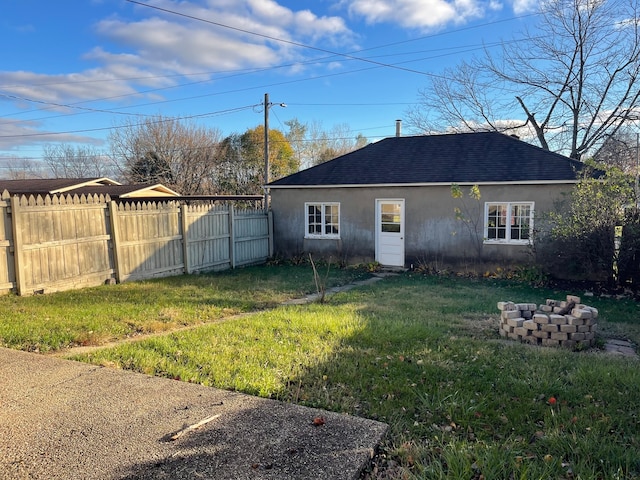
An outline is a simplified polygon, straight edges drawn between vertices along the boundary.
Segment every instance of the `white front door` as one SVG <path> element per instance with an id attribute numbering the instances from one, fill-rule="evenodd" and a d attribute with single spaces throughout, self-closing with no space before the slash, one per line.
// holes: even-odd
<path id="1" fill-rule="evenodd" d="M 403 267 L 405 262 L 404 253 L 404 199 L 395 200 L 376 200 L 376 261 L 382 265 Z"/>

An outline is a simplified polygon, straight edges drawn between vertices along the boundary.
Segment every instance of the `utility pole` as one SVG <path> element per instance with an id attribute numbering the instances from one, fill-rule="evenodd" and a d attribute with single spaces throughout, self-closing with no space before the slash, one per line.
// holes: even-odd
<path id="1" fill-rule="evenodd" d="M 640 133 L 636 132 L 636 157 L 635 180 L 635 207 L 637 211 L 640 205 L 640 199 L 639 197 L 640 193 L 639 189 L 640 187 L 639 183 L 640 171 Z"/>
<path id="2" fill-rule="evenodd" d="M 264 97 L 264 184 L 265 182 L 264 191 L 264 208 L 267 212 L 269 209 L 269 191 L 267 186 L 269 182 L 269 109 L 270 106 L 269 101 L 269 94 L 265 92 Z"/>
<path id="3" fill-rule="evenodd" d="M 270 207 L 269 202 L 269 190 L 267 186 L 269 182 L 269 173 L 270 169 L 269 160 L 269 108 L 275 104 L 269 102 L 269 94 L 265 92 L 264 99 L 264 185 L 264 208 L 268 211 Z M 286 103 L 278 103 L 279 107 L 286 107 Z"/>

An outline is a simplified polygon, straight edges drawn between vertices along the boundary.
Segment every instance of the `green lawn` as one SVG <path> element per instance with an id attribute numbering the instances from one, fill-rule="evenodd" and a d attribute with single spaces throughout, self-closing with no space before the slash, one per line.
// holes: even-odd
<path id="1" fill-rule="evenodd" d="M 48 352 L 75 346 L 98 345 L 139 335 L 173 330 L 182 327 L 208 323 L 234 315 L 274 307 L 287 299 L 317 292 L 311 269 L 284 265 L 276 268 L 254 267 L 206 275 L 192 275 L 84 289 L 30 297 L 0 296 L 0 345 L 29 351 Z M 340 285 L 368 276 L 363 270 L 331 268 L 326 281 L 328 286 Z M 321 274 L 326 277 L 327 270 L 323 267 Z"/>
<path id="2" fill-rule="evenodd" d="M 77 359 L 373 418 L 389 423 L 391 430 L 371 478 L 528 479 L 566 478 L 601 479 L 640 478 L 640 360 L 612 356 L 596 351 L 576 352 L 527 346 L 499 339 L 497 302 L 505 300 L 540 303 L 546 299 L 584 292 L 555 292 L 501 281 L 419 276 L 411 273 L 332 296 L 326 304 L 277 307 L 225 322 L 215 322 L 195 328 L 83 355 Z M 287 281 L 294 277 L 308 282 L 307 292 L 314 289 L 309 266 L 293 267 L 265 267 L 235 272 L 228 277 L 236 280 L 237 304 L 243 304 L 241 292 L 255 301 L 250 284 L 258 276 L 275 291 L 282 289 L 282 298 L 296 293 Z M 637 342 L 640 323 L 640 305 L 630 300 L 584 298 L 585 302 L 600 309 L 599 330 L 617 335 L 629 333 Z M 108 307 L 105 302 L 129 295 L 139 300 L 146 297 L 131 284 L 104 288 L 113 292 L 113 298 L 83 303 L 86 315 Z M 192 292 L 204 289 L 200 277 L 186 277 L 181 280 L 150 282 L 166 293 L 148 301 L 150 306 L 176 288 Z M 248 305 L 245 310 L 274 305 L 275 301 Z M 219 276 L 206 277 L 211 289 Z M 198 302 L 198 298 L 187 303 L 196 312 Z M 181 313 L 180 303 L 170 307 Z M 12 299 L 19 307 L 24 299 Z"/>

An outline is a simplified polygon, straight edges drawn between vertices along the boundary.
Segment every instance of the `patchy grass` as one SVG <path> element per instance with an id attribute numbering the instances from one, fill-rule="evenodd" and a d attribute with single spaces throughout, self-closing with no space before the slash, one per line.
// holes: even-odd
<path id="1" fill-rule="evenodd" d="M 112 341 L 147 334 L 168 331 L 183 327 L 212 322 L 232 315 L 274 307 L 285 300 L 315 292 L 315 284 L 311 267 L 278 266 L 274 267 L 254 267 L 207 275 L 193 275 L 168 278 L 27 297 L 19 297 L 12 295 L 0 296 L 0 345 L 29 351 L 46 352 L 82 345 L 99 345 Z M 361 270 L 330 268 L 327 282 L 329 286 L 341 285 L 366 275 Z"/>
<path id="2" fill-rule="evenodd" d="M 369 477 L 374 478 L 477 479 L 544 479 L 548 478 L 619 479 L 640 477 L 640 372 L 638 360 L 614 357 L 596 351 L 580 352 L 532 347 L 498 339 L 496 301 L 509 300 L 537 303 L 581 292 L 557 292 L 498 281 L 425 277 L 408 274 L 334 296 L 326 304 L 280 307 L 229 322 L 213 324 L 75 357 L 82 360 L 369 417 L 389 423 L 392 431 Z M 632 301 L 594 298 L 586 302 L 600 309 L 599 323 L 605 329 L 615 325 L 617 335 L 637 328 L 640 321 L 638 304 Z"/>

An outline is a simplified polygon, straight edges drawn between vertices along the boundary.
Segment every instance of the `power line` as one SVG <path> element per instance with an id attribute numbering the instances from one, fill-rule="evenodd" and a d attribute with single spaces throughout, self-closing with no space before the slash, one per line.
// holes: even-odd
<path id="1" fill-rule="evenodd" d="M 131 0 L 126 0 L 131 3 L 219 26 L 232 29 L 282 42 L 289 43 L 311 49 L 318 50 L 332 55 L 319 59 L 312 59 L 305 62 L 294 63 L 260 69 L 245 69 L 238 71 L 243 73 L 238 73 L 230 76 L 242 75 L 295 65 L 323 62 L 336 56 L 342 56 L 350 60 L 370 62 L 376 65 L 409 71 L 431 76 L 435 74 L 405 68 L 400 65 L 426 59 L 411 60 L 394 64 L 378 62 L 366 57 L 356 57 L 351 53 L 359 53 L 417 41 L 438 36 L 453 34 L 462 31 L 474 29 L 536 15 L 538 13 L 527 14 L 467 27 L 463 27 L 455 30 L 428 35 L 412 39 L 385 44 L 345 54 L 315 47 L 296 42 L 269 36 L 196 17 Z M 178 85 L 166 87 L 128 94 L 80 102 L 64 105 L 49 103 L 55 107 L 79 108 L 88 111 L 126 115 L 135 115 L 130 113 L 113 110 L 96 109 L 77 107 L 80 103 L 85 103 L 142 94 L 157 91 L 181 87 L 211 81 L 210 79 Z M 131 79 L 167 78 L 183 75 L 206 75 L 214 72 L 198 72 L 189 74 L 174 74 L 163 76 L 129 77 Z M 117 79 L 98 79 L 69 82 L 50 82 L 41 85 L 71 84 L 76 83 L 106 81 L 120 81 L 124 78 Z M 77 115 L 77 113 L 28 120 L 24 121 L 42 120 L 49 118 L 56 118 L 69 115 Z M 459 50 L 464 47 L 448 47 L 443 50 L 458 49 L 457 53 L 463 53 L 470 50 Z M 152 105 L 166 102 L 152 102 L 145 104 L 137 105 L 127 108 Z M 398 54 L 389 54 L 381 56 L 406 55 L 418 52 L 405 52 Z M 24 100 L 46 104 L 47 102 L 23 98 Z M 192 98 L 168 100 L 174 101 L 188 100 Z M 19 112 L 21 115 L 35 110 Z M 341 72 L 336 75 L 351 73 L 349 72 Z M 36 111 L 44 109 L 36 109 Z"/>
<path id="2" fill-rule="evenodd" d="M 427 75 L 427 73 L 418 70 L 401 67 L 397 65 L 383 63 L 364 57 L 358 57 L 351 54 L 338 52 L 290 40 L 280 38 L 269 35 L 263 34 L 213 21 L 164 8 L 140 2 L 136 0 L 127 0 L 128 2 L 167 13 L 198 21 L 231 30 L 263 38 L 277 42 L 299 47 L 353 60 L 357 60 L 372 64 L 380 67 L 393 68 L 422 75 Z"/>
<path id="3" fill-rule="evenodd" d="M 51 102 L 47 102 L 9 94 L 4 94 L 0 93 L 1 96 L 50 106 L 50 108 L 41 108 L 19 112 L 20 115 L 28 113 L 62 107 L 66 108 L 83 110 L 86 112 L 110 113 L 124 115 L 141 115 L 135 113 L 123 112 L 116 110 L 104 109 L 100 109 L 78 106 L 81 104 L 114 99 L 129 96 L 145 94 L 173 88 L 179 88 L 192 85 L 198 83 L 205 83 L 204 82 L 193 82 L 170 87 L 166 87 L 138 92 L 130 94 L 109 97 L 80 102 L 65 104 Z M 202 97 L 183 97 L 183 98 L 159 101 L 129 106 L 124 108 L 136 108 L 164 103 L 188 100 Z M 71 116 L 78 115 L 78 113 L 71 114 L 63 114 L 32 119 L 15 121 L 11 124 Z M 294 63 L 261 69 L 253 69 L 251 73 L 293 66 L 297 64 Z M 213 96 L 238 92 L 237 91 L 218 92 L 210 94 L 204 96 Z M 330 75 L 335 76 L 344 75 L 355 72 L 351 71 L 336 72 Z M 428 57 L 419 59 L 404 61 L 409 63 L 436 57 Z M 308 77 L 305 79 L 298 79 L 294 82 L 300 81 L 311 80 L 322 77 Z M 300 63 L 303 64 L 318 63 L 317 59 Z M 6 118 L 12 115 L 0 115 L 0 118 Z M 231 75 L 223 78 L 230 78 L 237 75 Z M 265 88 L 265 86 L 261 86 L 253 88 Z M 434 76 L 436 74 L 427 74 Z M 354 70 L 357 72 L 362 70 Z M 238 75 L 246 75 L 247 73 Z"/>
<path id="4" fill-rule="evenodd" d="M 12 99 L 47 105 L 52 107 L 69 108 L 84 110 L 90 112 L 119 114 L 126 115 L 137 115 L 132 113 L 122 112 L 110 110 L 76 106 L 68 104 L 63 104 L 52 102 L 47 102 L 39 100 L 22 97 L 17 95 L 1 93 L 0 91 L 0 96 Z M 26 122 L 32 122 L 38 119 L 32 119 L 30 120 L 26 120 Z M 12 122 L 13 125 L 18 122 Z M 42 110 L 39 109 L 35 111 Z"/>
<path id="5" fill-rule="evenodd" d="M 301 63 L 306 64 L 324 62 L 337 56 L 353 61 L 359 61 L 369 63 L 371 67 L 310 77 L 288 81 L 273 83 L 267 86 L 275 86 L 355 73 L 375 68 L 392 68 L 434 77 L 444 77 L 439 75 L 408 68 L 401 67 L 400 65 L 421 61 L 426 59 L 416 59 L 393 63 L 384 63 L 365 57 L 359 57 L 349 53 L 341 53 L 300 43 L 265 35 L 197 17 L 131 0 L 126 0 L 132 3 L 172 14 L 245 33 L 262 37 L 270 40 L 289 44 L 326 53 L 331 56 L 318 59 L 312 59 Z M 132 113 L 115 110 L 110 110 L 86 107 L 79 107 L 78 104 L 87 102 L 77 102 L 73 104 L 65 104 L 40 101 L 14 95 L 4 95 L 5 97 L 51 105 L 53 109 L 62 107 L 79 109 L 87 113 L 109 113 L 123 115 L 137 115 Z M 407 43 L 464 30 L 479 28 L 486 25 L 509 21 L 513 19 L 503 19 L 498 21 L 476 26 L 465 27 L 452 32 L 444 32 L 392 43 L 360 50 L 354 53 L 359 53 Z M 135 105 L 127 108 L 134 108 L 165 103 L 196 99 L 225 94 L 265 88 L 265 85 L 258 87 L 250 87 L 189 97 Z M 97 128 L 56 132 L 0 136 L 0 138 L 13 138 L 55 135 L 74 133 L 82 133 L 105 130 L 119 127 L 104 127 Z M 101 100 L 137 95 L 165 89 L 174 88 L 211 81 L 210 79 L 179 85 L 119 96 L 109 97 Z M 297 63 L 261 69 L 242 70 L 231 76 L 242 75 L 289 66 L 302 64 L 298 61 Z M 215 113 L 186 116 L 181 118 L 193 118 L 217 114 Z M 80 113 L 41 118 L 55 118 L 61 116 L 77 115 Z M 404 52 L 396 55 L 409 55 L 417 52 Z M 130 77 L 133 78 L 157 78 L 157 76 L 150 77 Z M 179 75 L 175 74 L 165 76 L 168 78 Z M 195 73 L 194 75 L 201 75 L 205 73 Z M 517 18 L 521 18 L 531 15 L 525 15 Z M 453 46 L 445 49 L 452 50 Z M 26 121 L 33 122 L 34 118 Z M 392 56 L 388 54 L 379 56 Z"/>
<path id="6" fill-rule="evenodd" d="M 249 87 L 221 92 L 217 92 L 190 97 L 184 97 L 177 99 L 166 100 L 130 106 L 125 108 L 135 108 L 166 103 L 197 99 L 212 96 L 216 96 L 250 90 L 261 89 L 291 83 L 295 83 L 329 77 L 346 75 L 380 67 L 369 67 L 361 69 L 337 72 L 320 76 L 309 77 L 295 80 L 256 87 Z M 116 110 L 94 109 L 87 107 L 82 107 L 76 106 L 80 103 L 87 103 L 85 102 L 78 102 L 75 104 L 62 104 L 39 101 L 13 95 L 0 94 L 8 97 L 20 99 L 37 103 L 49 104 L 58 107 L 65 107 L 73 109 L 80 109 L 90 112 L 111 113 L 124 115 L 147 116 L 154 116 L 135 113 L 121 112 Z M 78 113 L 68 114 L 45 117 L 14 122 L 12 124 L 23 122 L 31 122 L 39 120 L 69 116 L 78 115 Z M 412 63 L 437 57 L 424 57 L 419 59 L 406 60 L 392 65 L 398 65 L 404 63 Z M 424 74 L 437 78 L 447 79 L 447 76 L 438 75 L 431 73 Z M 132 95 L 138 95 L 162 89 L 149 90 L 151 91 L 140 92 Z M 267 69 L 260 69 L 257 71 L 268 70 L 274 68 L 282 68 L 282 65 L 277 67 L 271 67 Z M 314 60 L 302 63 L 316 63 Z M 470 49 L 472 50 L 478 49 L 477 47 Z M 291 66 L 295 64 L 289 64 L 285 66 Z M 112 98 L 118 97 L 108 97 L 107 99 Z"/>
<path id="7" fill-rule="evenodd" d="M 244 69 L 231 76 L 242 75 L 300 64 L 304 64 L 324 62 L 336 56 L 340 56 L 353 61 L 363 61 L 381 67 L 397 68 L 403 70 L 446 80 L 447 76 L 400 67 L 400 65 L 422 61 L 433 57 L 409 60 L 403 62 L 391 63 L 379 62 L 367 57 L 357 57 L 352 54 L 399 45 L 444 35 L 449 35 L 463 31 L 476 29 L 537 15 L 540 13 L 532 13 L 461 28 L 445 32 L 441 32 L 420 37 L 376 46 L 349 53 L 341 53 L 279 38 L 270 36 L 193 16 L 132 0 L 126 0 L 131 3 L 191 19 L 265 38 L 327 53 L 332 56 L 317 59 L 313 59 L 303 62 L 293 63 L 260 69 Z M 4 96 L 57 107 L 75 108 L 89 112 L 110 113 L 120 115 L 143 115 L 126 112 L 77 106 L 82 103 L 101 101 L 180 87 L 212 81 L 211 79 L 204 80 L 128 94 L 68 104 L 62 104 L 42 101 L 11 95 Z M 266 87 L 264 86 L 196 96 L 135 105 L 125 108 L 134 108 L 200 98 Z M 187 74 L 175 74 L 159 76 L 128 77 L 132 79 L 169 78 L 178 76 L 211 74 L 215 72 L 198 72 Z M 122 79 L 99 79 L 68 82 L 46 83 L 41 85 L 106 81 L 121 81 Z M 456 53 L 463 53 L 473 50 L 479 47 L 468 48 L 464 46 L 465 50 L 458 50 L 464 47 L 449 47 L 437 50 L 457 50 Z M 25 121 L 30 122 L 64 116 L 79 115 L 75 113 L 45 117 Z M 361 70 L 338 72 L 330 75 L 343 75 L 363 71 Z M 418 52 L 401 52 L 403 53 L 382 55 L 377 57 L 414 54 Z M 327 76 L 315 76 L 286 83 L 324 78 Z M 485 48 L 511 42 L 500 42 L 483 46 Z M 276 83 L 269 86 L 281 85 L 285 83 Z M 517 42 L 522 40 L 512 40 Z"/>
<path id="8" fill-rule="evenodd" d="M 41 108 L 23 111 L 12 114 L 0 115 L 0 118 L 7 118 L 14 115 L 22 115 L 33 112 L 46 110 L 61 107 L 106 113 L 110 113 L 126 115 L 137 115 L 126 112 L 121 112 L 117 110 L 95 109 L 87 107 L 79 107 L 80 104 L 109 100 L 131 96 L 138 96 L 150 93 L 210 82 L 215 79 L 208 79 L 200 81 L 184 83 L 182 84 L 145 90 L 132 93 L 101 98 L 66 104 L 62 104 L 32 99 L 15 95 L 3 94 L 5 97 L 18 99 L 51 106 L 48 108 Z M 334 56 L 317 59 L 313 59 L 303 62 L 297 62 L 262 68 L 248 69 L 237 70 L 234 74 L 218 78 L 216 80 L 226 79 L 261 72 L 290 67 L 298 65 L 307 65 L 328 62 Z M 479 46 L 473 45 L 468 45 L 427 50 L 426 52 L 435 51 L 452 50 L 456 50 L 456 54 L 469 52 L 478 49 L 487 48 L 504 43 L 504 41 L 492 44 Z M 135 108 L 143 106 L 148 106 L 168 102 L 187 100 L 192 98 L 183 98 L 133 105 L 124 108 Z M 449 54 L 444 53 L 439 55 L 409 60 L 389 65 L 398 65 L 404 63 L 411 63 L 441 57 Z M 64 114 L 25 120 L 23 122 L 31 122 L 35 120 L 42 120 L 77 115 L 78 113 Z M 377 56 L 382 57 L 404 55 L 408 55 L 425 52 L 424 50 L 415 52 L 403 52 L 396 54 L 389 54 Z M 337 72 L 333 75 L 345 75 L 353 72 L 347 71 L 345 72 Z M 82 83 L 82 81 L 76 82 L 58 83 L 63 85 L 68 84 Z M 431 76 L 439 76 L 435 74 L 426 72 L 425 74 Z M 188 75 L 202 75 L 206 73 L 185 74 Z M 218 95 L 228 92 L 220 92 L 212 95 Z M 106 81 L 121 81 L 111 79 Z M 169 78 L 177 75 L 168 75 Z M 12 123 L 19 123 L 19 120 Z M 375 48 L 384 48 L 382 47 L 372 47 Z M 235 72 L 232 70 L 226 72 Z M 301 82 L 306 79 L 300 79 Z"/>
<path id="9" fill-rule="evenodd" d="M 348 130 L 355 135 L 349 136 L 314 138 L 305 138 L 296 140 L 296 142 L 309 144 L 315 142 L 324 142 L 351 141 L 355 140 L 360 136 L 362 132 L 370 130 L 377 130 L 385 128 L 392 130 L 392 125 L 383 125 L 379 126 Z M 14 160 L 39 162 L 44 161 L 45 157 L 26 156 L 0 156 L 0 169 L 10 169 L 14 167 L 7 165 L 2 165 L 3 162 Z M 194 147 L 158 150 L 161 153 L 173 153 L 183 151 L 197 151 L 216 147 L 215 146 Z M 97 159 L 109 157 L 109 153 L 99 153 L 88 155 L 79 155 L 84 159 Z M 367 135 L 366 140 L 382 139 L 391 135 Z M 276 144 L 281 143 L 293 143 L 286 138 L 282 140 L 270 140 L 270 143 Z M 149 123 L 158 124 L 176 120 L 176 118 L 168 118 Z M 67 157 L 61 156 L 51 156 L 46 158 L 54 160 L 60 160 Z M 259 107 L 263 104 L 256 104 L 239 108 L 243 109 Z M 255 142 L 249 142 L 249 144 L 257 146 L 264 145 L 259 141 Z M 131 127 L 144 125 L 144 124 L 127 125 Z M 61 132 L 64 133 L 77 133 L 75 132 Z"/>
<path id="10" fill-rule="evenodd" d="M 78 133 L 83 133 L 108 130 L 114 129 L 135 127 L 144 125 L 144 123 L 139 123 L 137 124 L 133 124 L 121 126 L 103 127 L 65 131 L 59 132 L 38 133 L 11 135 L 0 135 L 0 138 L 18 138 L 44 136 Z M 215 112 L 211 112 L 186 116 L 166 118 L 149 122 L 155 124 L 168 122 L 172 121 L 189 119 L 220 115 L 224 114 L 233 113 L 255 107 L 257 104 L 252 105 L 223 110 Z"/>

